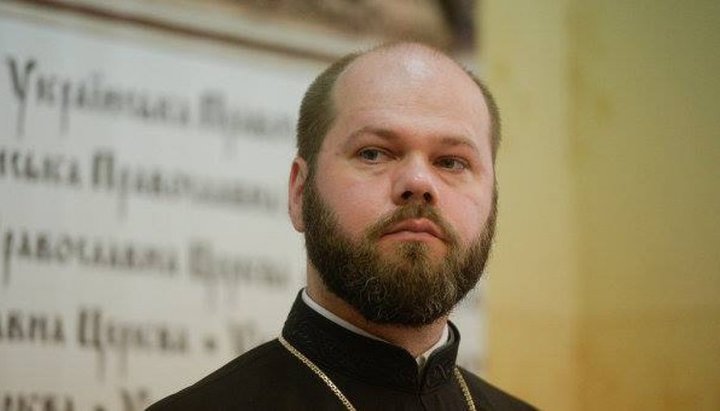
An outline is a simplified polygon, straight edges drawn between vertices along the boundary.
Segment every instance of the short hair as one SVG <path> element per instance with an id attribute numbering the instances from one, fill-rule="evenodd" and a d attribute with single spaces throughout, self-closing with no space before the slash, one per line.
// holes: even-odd
<path id="1" fill-rule="evenodd" d="M 333 102 L 333 88 L 338 78 L 350 64 L 363 55 L 382 49 L 391 47 L 397 44 L 391 44 L 377 47 L 366 51 L 347 54 L 333 63 L 315 78 L 306 92 L 301 103 L 296 135 L 298 156 L 307 161 L 310 175 L 314 173 L 318 154 L 325 137 L 329 131 L 336 116 L 336 112 Z M 501 128 L 499 110 L 494 98 L 486 85 L 470 70 L 440 51 L 430 48 L 434 51 L 449 58 L 465 71 L 478 87 L 482 94 L 489 112 L 492 157 L 494 163 L 501 138 Z"/>

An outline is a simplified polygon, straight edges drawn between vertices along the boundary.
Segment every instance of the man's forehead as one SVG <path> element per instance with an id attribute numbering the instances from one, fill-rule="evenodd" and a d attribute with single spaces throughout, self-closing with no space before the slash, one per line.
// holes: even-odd
<path id="1" fill-rule="evenodd" d="M 436 50 L 417 44 L 398 44 L 376 50 L 360 56 L 354 61 L 339 75 L 331 96 L 335 113 L 338 114 L 346 104 L 360 102 L 367 106 L 380 105 L 393 99 L 399 103 L 411 103 L 414 96 L 418 101 L 447 99 L 449 95 L 458 104 L 466 103 L 475 108 L 479 117 L 486 117 L 487 111 L 485 98 L 479 87 L 466 71 L 450 58 Z"/>
<path id="2" fill-rule="evenodd" d="M 375 121 L 402 113 L 407 114 L 407 120 L 425 122 L 437 118 L 452 118 L 454 126 L 466 128 L 459 133 L 468 134 L 466 130 L 471 129 L 470 134 L 489 135 L 491 121 L 485 98 L 480 88 L 464 69 L 451 59 L 439 52 L 421 45 L 394 45 L 386 49 L 380 49 L 361 56 L 351 63 L 339 77 L 331 95 L 336 127 L 341 124 L 348 125 L 346 121 L 351 118 L 362 123 L 370 116 Z"/>
<path id="3" fill-rule="evenodd" d="M 462 69 L 452 60 L 438 51 L 419 44 L 410 43 L 393 45 L 375 50 L 362 55 L 352 62 L 348 66 L 338 78 L 337 89 L 341 89 L 356 82 L 375 81 L 392 74 L 403 74 L 402 80 L 406 82 L 422 81 L 444 72 L 450 74 L 467 76 Z M 378 74 L 384 74 L 378 78 Z"/>

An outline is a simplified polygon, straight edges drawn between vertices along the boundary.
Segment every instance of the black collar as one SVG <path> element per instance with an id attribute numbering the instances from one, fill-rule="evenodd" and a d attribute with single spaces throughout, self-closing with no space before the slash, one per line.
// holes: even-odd
<path id="1" fill-rule="evenodd" d="M 431 354 L 421 374 L 414 358 L 406 350 L 394 345 L 362 336 L 343 328 L 314 311 L 303 302 L 299 292 L 281 333 L 293 346 L 326 372 L 339 373 L 372 384 L 378 384 L 409 392 L 429 392 L 452 380 L 460 338 L 457 328 L 450 322 L 451 341 L 438 349 Z"/>

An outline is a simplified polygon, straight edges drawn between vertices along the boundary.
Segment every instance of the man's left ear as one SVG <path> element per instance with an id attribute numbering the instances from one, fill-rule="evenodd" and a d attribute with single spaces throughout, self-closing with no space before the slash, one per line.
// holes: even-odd
<path id="1" fill-rule="evenodd" d="M 289 177 L 288 198 L 288 210 L 289 216 L 294 227 L 299 232 L 305 232 L 305 226 L 302 213 L 303 201 L 303 193 L 305 188 L 305 184 L 308 176 L 308 164 L 302 157 L 295 157 L 292 164 Z"/>

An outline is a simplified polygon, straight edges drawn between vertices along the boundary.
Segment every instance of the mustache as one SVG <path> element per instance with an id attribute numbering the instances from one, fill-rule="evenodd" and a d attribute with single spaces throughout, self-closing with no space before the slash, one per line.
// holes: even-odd
<path id="1" fill-rule="evenodd" d="M 429 220 L 439 227 L 442 233 L 450 244 L 458 244 L 458 236 L 456 232 L 452 227 L 440 214 L 435 207 L 421 203 L 410 203 L 402 206 L 383 216 L 366 231 L 366 238 L 373 240 L 377 240 L 393 226 L 405 220 L 412 219 L 424 218 Z"/>

